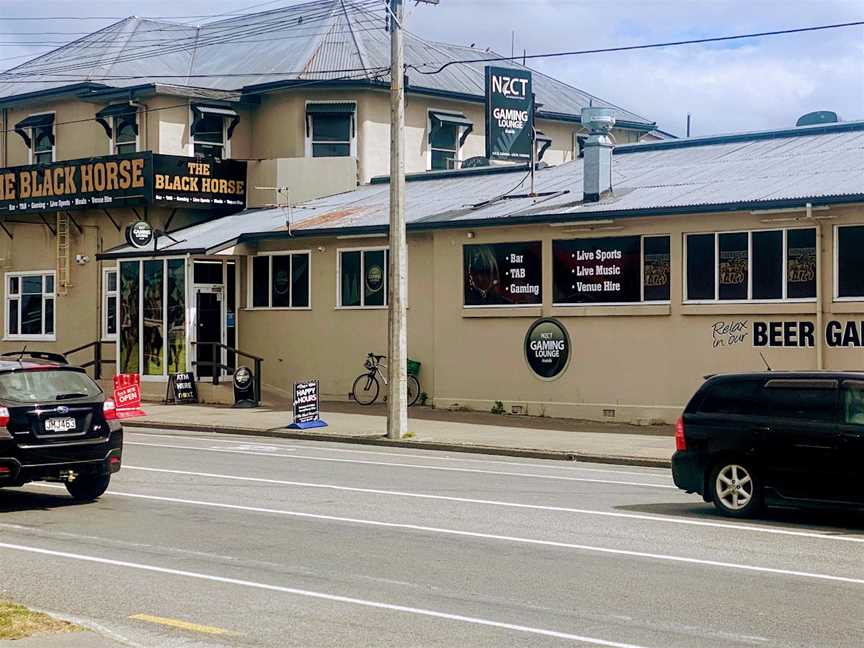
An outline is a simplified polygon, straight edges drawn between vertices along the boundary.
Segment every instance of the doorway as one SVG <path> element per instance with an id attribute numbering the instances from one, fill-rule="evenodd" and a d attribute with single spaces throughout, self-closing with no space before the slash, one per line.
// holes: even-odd
<path id="1" fill-rule="evenodd" d="M 212 366 L 213 358 L 213 347 L 209 343 L 224 344 L 223 333 L 223 294 L 221 286 L 211 286 L 209 287 L 195 287 L 194 291 L 195 295 L 195 355 L 197 374 L 198 378 L 213 377 L 215 371 L 222 370 Z M 224 364 L 224 350 L 220 348 L 216 356 L 216 362 Z"/>

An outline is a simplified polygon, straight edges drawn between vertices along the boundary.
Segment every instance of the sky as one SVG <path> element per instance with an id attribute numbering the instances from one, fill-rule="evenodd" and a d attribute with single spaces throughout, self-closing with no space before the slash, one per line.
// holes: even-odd
<path id="1" fill-rule="evenodd" d="M 793 126 L 800 115 L 815 110 L 834 110 L 845 120 L 864 119 L 864 25 L 842 29 L 714 44 L 533 60 L 531 67 L 657 122 L 660 128 L 681 136 L 690 112 L 693 136 Z M 408 1 L 407 29 L 427 39 L 487 48 L 508 56 L 515 37 L 515 51 L 533 54 L 680 40 L 864 20 L 864 0 L 441 0 L 437 7 Z M 0 0 L 0 70 L 27 60 L 26 56 L 47 51 L 46 41 L 61 43 L 105 26 L 124 16 L 156 16 L 191 23 L 207 21 L 207 15 L 270 9 L 295 3 L 291 0 L 260 2 L 249 0 Z M 34 17 L 40 20 L 17 21 L 11 17 Z M 76 16 L 77 20 L 58 20 L 62 16 Z M 87 15 L 101 19 L 79 20 Z"/>

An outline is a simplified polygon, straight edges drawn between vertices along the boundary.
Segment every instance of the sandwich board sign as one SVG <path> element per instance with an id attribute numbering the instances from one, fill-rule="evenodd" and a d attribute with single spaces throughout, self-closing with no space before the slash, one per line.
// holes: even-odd
<path id="1" fill-rule="evenodd" d="M 293 423 L 287 427 L 295 429 L 306 429 L 320 427 L 326 427 L 327 423 L 320 419 L 320 384 L 318 380 L 307 380 L 293 384 Z"/>
<path id="2" fill-rule="evenodd" d="M 169 379 L 166 396 L 166 404 L 170 403 L 177 404 L 194 404 L 198 402 L 197 388 L 193 372 L 180 372 L 169 375 Z"/>

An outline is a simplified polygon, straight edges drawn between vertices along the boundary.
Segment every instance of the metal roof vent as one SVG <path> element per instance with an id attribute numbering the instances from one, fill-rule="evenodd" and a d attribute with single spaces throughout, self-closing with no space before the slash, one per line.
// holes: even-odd
<path id="1" fill-rule="evenodd" d="M 796 123 L 796 127 L 807 126 L 830 123 L 836 123 L 841 121 L 839 115 L 833 111 L 814 111 L 801 116 Z"/>
<path id="2" fill-rule="evenodd" d="M 591 107 L 581 109 L 581 123 L 589 130 L 589 135 L 584 145 L 583 176 L 583 198 L 585 202 L 598 202 L 602 195 L 611 191 L 612 157 L 614 146 L 614 138 L 609 134 L 616 121 L 612 109 Z"/>

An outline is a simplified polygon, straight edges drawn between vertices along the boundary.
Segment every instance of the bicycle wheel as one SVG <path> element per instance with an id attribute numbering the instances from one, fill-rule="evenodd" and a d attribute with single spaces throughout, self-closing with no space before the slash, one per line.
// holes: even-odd
<path id="1" fill-rule="evenodd" d="M 379 394 L 380 386 L 376 376 L 372 373 L 362 374 L 356 378 L 352 387 L 352 394 L 354 401 L 361 405 L 366 406 L 373 404 L 376 400 Z"/>
<path id="2" fill-rule="evenodd" d="M 408 407 L 413 406 L 419 398 L 420 394 L 420 384 L 418 379 L 412 375 L 407 375 L 407 403 Z"/>

